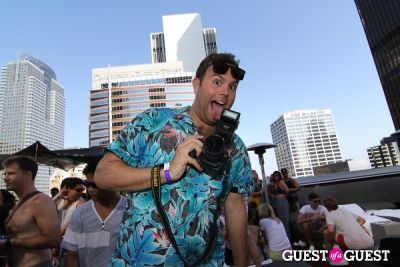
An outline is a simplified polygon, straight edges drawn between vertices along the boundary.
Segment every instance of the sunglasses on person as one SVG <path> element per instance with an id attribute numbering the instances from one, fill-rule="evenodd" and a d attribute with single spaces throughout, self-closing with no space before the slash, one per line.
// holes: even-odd
<path id="1" fill-rule="evenodd" d="M 81 193 L 86 189 L 81 187 L 79 188 L 75 188 L 73 189 L 79 193 Z"/>
<path id="2" fill-rule="evenodd" d="M 212 62 L 206 65 L 202 68 L 197 71 L 196 77 L 198 77 L 202 75 L 207 69 L 210 65 L 213 65 L 213 69 L 214 73 L 225 75 L 229 69 L 231 69 L 231 73 L 233 78 L 237 80 L 243 80 L 245 74 L 244 70 L 230 63 L 226 62 L 222 62 L 218 61 L 219 62 Z"/>
<path id="3" fill-rule="evenodd" d="M 317 200 L 313 200 L 314 203 L 316 204 L 320 203 L 320 200 L 318 198 Z"/>
<path id="4" fill-rule="evenodd" d="M 90 182 L 86 180 L 84 181 L 83 182 L 84 186 L 87 188 L 91 187 L 95 189 L 97 189 L 97 185 L 93 182 Z"/>

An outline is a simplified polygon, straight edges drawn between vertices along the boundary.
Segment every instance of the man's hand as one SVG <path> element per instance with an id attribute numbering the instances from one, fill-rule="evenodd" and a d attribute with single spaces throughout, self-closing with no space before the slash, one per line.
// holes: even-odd
<path id="1" fill-rule="evenodd" d="M 313 221 L 317 221 L 322 219 L 323 217 L 319 214 L 315 214 L 311 216 L 310 220 Z"/>
<path id="2" fill-rule="evenodd" d="M 61 189 L 59 193 L 55 196 L 53 197 L 53 201 L 57 202 L 57 201 L 61 199 L 65 199 L 67 198 L 66 196 L 67 194 L 66 190 L 68 190 L 64 188 L 62 189 Z"/>
<path id="3" fill-rule="evenodd" d="M 174 157 L 170 165 L 170 176 L 173 181 L 179 180 L 186 170 L 188 165 L 194 166 L 197 170 L 202 171 L 202 167 L 196 159 L 189 156 L 189 153 L 194 150 L 197 157 L 201 154 L 203 145 L 203 141 L 202 143 L 203 136 L 199 135 L 195 135 L 187 137 L 177 148 Z"/>

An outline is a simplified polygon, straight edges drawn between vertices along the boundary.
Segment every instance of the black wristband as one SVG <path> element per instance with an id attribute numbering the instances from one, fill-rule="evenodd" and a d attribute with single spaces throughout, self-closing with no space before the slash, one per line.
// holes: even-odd
<path id="1" fill-rule="evenodd" d="M 12 247 L 12 245 L 10 239 L 11 238 L 7 238 L 5 242 L 5 249 L 8 249 Z"/>

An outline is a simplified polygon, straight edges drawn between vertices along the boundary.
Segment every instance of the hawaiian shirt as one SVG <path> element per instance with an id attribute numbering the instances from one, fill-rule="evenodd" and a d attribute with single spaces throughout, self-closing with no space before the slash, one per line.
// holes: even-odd
<path id="1" fill-rule="evenodd" d="M 219 223 L 217 211 L 229 193 L 234 192 L 245 194 L 249 192 L 252 184 L 250 161 L 244 144 L 238 136 L 233 136 L 234 145 L 228 152 L 231 158 L 231 165 L 230 172 L 224 177 L 211 177 L 190 166 L 179 181 L 169 184 L 163 184 L 161 190 L 161 202 L 164 207 L 181 254 L 185 257 L 189 263 L 194 263 L 203 253 L 209 238 L 210 224 L 216 220 L 219 228 Z M 116 155 L 128 165 L 134 167 L 150 167 L 172 161 L 177 146 L 188 136 L 196 133 L 196 128 L 188 112 L 188 107 L 178 109 L 170 109 L 166 108 L 150 109 L 140 114 L 128 125 L 107 149 Z M 169 240 L 158 215 L 152 194 L 151 189 L 137 192 L 129 192 L 127 196 L 128 200 L 120 229 L 119 238 L 110 266 L 184 266 Z M 219 230 L 216 247 L 211 256 L 204 262 L 202 266 L 223 266 L 224 260 L 223 241 Z M 221 199 L 220 205 L 215 200 Z"/>

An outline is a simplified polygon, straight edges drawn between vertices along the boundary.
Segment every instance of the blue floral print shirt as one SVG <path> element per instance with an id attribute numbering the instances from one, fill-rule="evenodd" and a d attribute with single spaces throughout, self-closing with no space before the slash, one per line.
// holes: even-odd
<path id="1" fill-rule="evenodd" d="M 234 192 L 245 194 L 249 192 L 252 184 L 250 163 L 244 143 L 238 136 L 234 135 L 234 148 L 227 149 L 232 161 L 230 173 L 224 177 L 212 178 L 194 168 L 189 167 L 180 180 L 174 183 L 162 185 L 161 194 L 161 201 L 166 211 L 172 231 L 178 244 L 181 254 L 185 256 L 188 262 L 193 263 L 203 254 L 208 240 L 210 223 L 218 219 L 215 212 L 222 204 L 229 192 Z M 127 165 L 134 167 L 150 167 L 172 161 L 175 153 L 175 148 L 188 136 L 196 133 L 196 128 L 188 112 L 189 106 L 179 109 L 170 109 L 166 108 L 150 109 L 140 114 L 129 124 L 109 147 L 108 151 L 113 153 L 123 160 Z M 151 189 L 137 192 L 129 192 L 127 196 L 128 201 L 120 230 L 118 243 L 114 251 L 110 266 L 184 266 L 169 240 L 156 210 Z M 217 244 L 212 256 L 202 264 L 206 266 L 223 266 L 224 260 L 223 241 L 219 230 Z M 222 200 L 218 206 L 217 199 Z"/>

